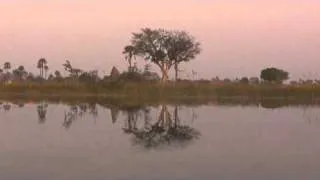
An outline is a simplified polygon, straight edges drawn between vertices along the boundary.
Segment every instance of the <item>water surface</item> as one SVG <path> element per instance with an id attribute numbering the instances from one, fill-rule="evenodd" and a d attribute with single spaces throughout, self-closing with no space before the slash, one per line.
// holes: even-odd
<path id="1" fill-rule="evenodd" d="M 0 107 L 0 179 L 13 180 L 32 180 L 36 179 L 57 180 L 150 180 L 190 180 L 199 179 L 210 180 L 214 179 L 261 180 L 277 179 L 286 180 L 311 180 L 320 178 L 320 109 L 316 106 L 288 106 L 270 109 L 257 105 L 244 106 L 238 105 L 219 105 L 213 104 L 197 106 L 172 105 L 138 106 L 101 105 L 93 103 L 63 103 L 31 102 L 17 103 L 3 102 Z"/>

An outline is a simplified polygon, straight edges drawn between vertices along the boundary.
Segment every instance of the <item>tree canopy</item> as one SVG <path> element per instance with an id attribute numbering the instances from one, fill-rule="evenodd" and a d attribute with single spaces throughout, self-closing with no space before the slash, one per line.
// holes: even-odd
<path id="1" fill-rule="evenodd" d="M 278 68 L 270 67 L 272 68 L 267 68 L 262 70 L 260 76 L 260 78 L 266 81 L 271 82 L 276 82 L 281 83 L 286 80 L 289 79 L 289 73 L 281 69 L 276 69 Z"/>
<path id="2" fill-rule="evenodd" d="M 124 48 L 124 52 L 130 57 L 137 56 L 141 57 L 145 60 L 150 61 L 155 64 L 159 67 L 162 73 L 162 81 L 164 82 L 168 80 L 168 73 L 171 67 L 174 65 L 177 67 L 179 63 L 188 61 L 195 58 L 200 52 L 200 43 L 196 41 L 194 37 L 190 36 L 187 32 L 183 31 L 172 30 L 156 29 L 144 28 L 140 30 L 142 32 L 134 33 L 131 41 L 131 45 L 129 45 Z"/>
<path id="3" fill-rule="evenodd" d="M 26 71 L 24 66 L 19 66 L 17 69 L 13 70 L 13 74 L 21 80 L 25 79 L 26 78 L 28 74 L 27 71 Z"/>
<path id="4" fill-rule="evenodd" d="M 11 68 L 11 63 L 9 62 L 5 62 L 4 65 L 4 71 L 5 69 L 8 73 Z"/>

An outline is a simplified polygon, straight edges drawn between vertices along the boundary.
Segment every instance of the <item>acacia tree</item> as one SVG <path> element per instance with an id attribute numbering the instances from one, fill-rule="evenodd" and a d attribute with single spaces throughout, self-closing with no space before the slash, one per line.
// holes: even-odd
<path id="1" fill-rule="evenodd" d="M 63 66 L 65 70 L 66 71 L 68 72 L 70 77 L 74 78 L 74 79 L 79 77 L 83 72 L 83 70 L 75 68 L 74 69 L 70 62 L 71 61 L 67 60 L 66 61 L 63 65 Z"/>
<path id="2" fill-rule="evenodd" d="M 276 69 L 278 68 L 270 67 L 272 68 L 267 68 L 262 70 L 260 76 L 260 78 L 268 82 L 274 83 L 273 82 L 281 83 L 286 80 L 289 79 L 289 73 L 281 69 Z"/>
<path id="3" fill-rule="evenodd" d="M 178 78 L 178 72 L 179 70 L 178 65 L 182 62 L 187 62 L 192 59 L 194 59 L 196 55 L 200 54 L 200 43 L 195 41 L 194 37 L 191 36 L 187 33 L 183 31 L 173 31 L 175 32 L 171 32 L 170 36 L 171 37 L 167 39 L 167 44 L 170 48 L 168 49 L 168 53 L 169 59 L 173 60 L 175 72 L 175 80 L 179 79 Z"/>
<path id="4" fill-rule="evenodd" d="M 168 74 L 171 67 L 174 65 L 177 73 L 178 69 L 178 64 L 182 62 L 186 62 L 190 60 L 195 58 L 196 55 L 200 53 L 200 43 L 196 42 L 194 37 L 183 31 L 172 31 L 161 29 L 156 29 L 144 28 L 138 33 L 133 33 L 133 36 L 131 40 L 131 45 L 125 47 L 130 47 L 132 54 L 141 57 L 145 60 L 150 61 L 155 64 L 159 67 L 162 73 L 162 82 L 166 82 L 169 78 Z"/>

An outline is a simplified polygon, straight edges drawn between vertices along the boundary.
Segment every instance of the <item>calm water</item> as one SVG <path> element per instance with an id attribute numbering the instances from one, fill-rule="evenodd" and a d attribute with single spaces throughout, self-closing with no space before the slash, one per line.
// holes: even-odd
<path id="1" fill-rule="evenodd" d="M 228 106 L 208 105 L 195 107 L 162 105 L 152 107 L 132 106 L 122 107 L 109 105 L 79 104 L 75 105 L 40 103 L 13 104 L 4 102 L 0 107 L 0 180 L 33 180 L 37 179 L 54 180 L 193 180 L 197 179 L 208 180 L 272 180 L 276 179 L 283 180 L 320 180 L 320 107 L 291 106 L 274 109 L 268 109 L 257 106 Z"/>

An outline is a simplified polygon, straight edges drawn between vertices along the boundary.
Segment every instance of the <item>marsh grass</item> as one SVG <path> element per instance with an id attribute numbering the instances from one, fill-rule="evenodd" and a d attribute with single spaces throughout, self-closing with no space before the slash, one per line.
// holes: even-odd
<path id="1" fill-rule="evenodd" d="M 140 83 L 124 82 L 96 83 L 96 84 L 73 82 L 45 82 L 43 83 L 20 83 L 4 84 L 0 85 L 0 97 L 11 96 L 42 97 L 55 97 L 78 98 L 84 97 L 97 98 L 120 98 L 128 100 L 156 101 L 167 100 L 177 100 L 181 101 L 188 100 L 206 100 L 223 98 L 226 99 L 275 99 L 308 99 L 316 101 L 316 100 L 320 99 L 320 85 L 301 85 L 297 86 L 285 85 L 257 84 L 259 85 L 237 84 L 220 84 L 220 85 L 208 83 L 185 82 L 161 84 L 162 83 L 138 82 Z"/>

